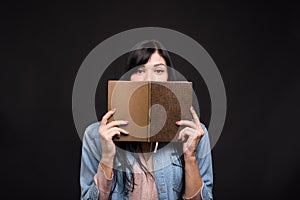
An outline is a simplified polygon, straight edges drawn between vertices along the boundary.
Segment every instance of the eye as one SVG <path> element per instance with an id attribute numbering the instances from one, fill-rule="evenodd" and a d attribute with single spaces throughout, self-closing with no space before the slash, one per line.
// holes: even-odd
<path id="1" fill-rule="evenodd" d="M 166 70 L 161 69 L 157 69 L 153 71 L 157 72 L 156 73 L 160 74 L 164 72 Z"/>
<path id="2" fill-rule="evenodd" d="M 141 68 L 136 71 L 137 74 L 141 74 L 145 72 L 145 70 Z"/>

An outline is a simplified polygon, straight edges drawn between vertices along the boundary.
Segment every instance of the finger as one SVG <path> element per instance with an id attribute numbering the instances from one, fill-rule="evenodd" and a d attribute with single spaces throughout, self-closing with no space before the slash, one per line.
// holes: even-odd
<path id="1" fill-rule="evenodd" d="M 183 141 L 182 137 L 183 138 L 182 136 L 182 131 L 183 133 L 186 129 L 185 128 L 181 130 L 178 135 L 178 139 L 179 141 Z"/>
<path id="2" fill-rule="evenodd" d="M 180 131 L 178 135 L 178 140 L 184 141 L 185 140 L 187 136 L 191 135 L 194 129 L 193 129 L 189 127 L 186 127 Z"/>
<path id="3" fill-rule="evenodd" d="M 188 141 L 189 140 L 193 140 L 194 136 L 195 135 L 191 132 L 193 131 L 186 131 L 181 133 L 181 137 L 180 141 L 184 142 L 184 143 Z"/>
<path id="4" fill-rule="evenodd" d="M 102 117 L 101 123 L 101 127 L 102 126 L 106 125 L 109 118 L 115 113 L 116 109 L 113 109 L 109 111 Z"/>
<path id="5" fill-rule="evenodd" d="M 106 136 L 107 140 L 113 140 L 111 139 L 115 136 L 119 136 L 118 137 L 122 134 L 118 131 L 116 130 L 111 130 L 107 132 Z"/>
<path id="6" fill-rule="evenodd" d="M 191 139 L 188 139 L 188 140 L 184 142 L 183 147 L 183 152 L 185 153 L 187 151 L 194 152 L 195 151 L 195 147 L 194 143 L 195 145 L 195 141 Z"/>
<path id="7" fill-rule="evenodd" d="M 129 132 L 124 129 L 118 127 L 114 127 L 114 128 L 111 129 L 117 131 L 118 131 L 125 134 L 129 134 Z"/>
<path id="8" fill-rule="evenodd" d="M 180 140 L 183 141 L 188 141 L 185 139 L 189 138 L 187 139 L 189 140 L 199 139 L 200 140 L 204 134 L 204 131 L 200 130 L 198 130 L 187 127 L 184 132 L 183 130 L 180 134 Z"/>
<path id="9" fill-rule="evenodd" d="M 176 124 L 182 126 L 186 126 L 196 129 L 198 128 L 196 124 L 194 122 L 187 120 L 179 120 L 181 121 L 177 121 Z"/>
<path id="10" fill-rule="evenodd" d="M 188 128 L 183 132 L 181 134 L 182 139 L 181 141 L 183 142 L 184 146 L 184 152 L 195 142 L 196 134 L 195 135 L 195 130 L 190 128 Z"/>
<path id="11" fill-rule="evenodd" d="M 115 120 L 117 121 L 113 121 L 107 124 L 106 127 L 108 129 L 112 128 L 113 127 L 123 125 L 127 125 L 129 122 L 125 120 Z"/>
<path id="12" fill-rule="evenodd" d="M 199 118 L 193 106 L 191 106 L 190 109 L 190 111 L 196 124 L 196 125 L 201 126 Z"/>

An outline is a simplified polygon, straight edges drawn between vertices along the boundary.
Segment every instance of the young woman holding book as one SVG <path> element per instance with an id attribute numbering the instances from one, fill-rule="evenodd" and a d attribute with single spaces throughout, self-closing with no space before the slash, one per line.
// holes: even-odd
<path id="1" fill-rule="evenodd" d="M 108 120 L 117 111 L 114 109 L 108 111 L 102 118 L 101 122 L 97 122 L 88 126 L 84 134 L 83 141 L 80 177 L 81 191 L 81 199 L 196 199 L 202 199 L 204 200 L 213 199 L 212 192 L 213 181 L 212 160 L 209 139 L 207 130 L 200 120 L 192 106 L 190 110 L 193 120 L 183 120 L 173 121 L 179 126 L 185 127 L 179 132 L 177 140 L 181 143 L 158 143 L 154 144 L 150 143 L 124 142 L 117 143 L 113 141 L 113 137 L 123 134 L 131 134 L 122 128 L 128 124 L 127 119 L 108 122 Z M 127 78 L 132 81 L 165 81 L 176 80 L 176 77 L 169 67 L 173 67 L 169 54 L 164 50 L 159 42 L 151 40 L 139 43 L 129 55 L 125 71 L 134 70 Z"/>

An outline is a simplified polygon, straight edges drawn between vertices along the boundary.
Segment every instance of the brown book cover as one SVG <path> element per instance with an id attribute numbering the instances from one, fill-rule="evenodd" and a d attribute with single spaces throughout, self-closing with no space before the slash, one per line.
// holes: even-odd
<path id="1" fill-rule="evenodd" d="M 116 81 L 110 80 L 108 83 L 108 109 L 116 108 L 115 114 L 111 117 L 109 121 L 116 120 L 128 120 L 129 124 L 121 127 L 129 132 L 129 135 L 122 135 L 118 138 L 114 138 L 115 141 L 125 141 L 148 142 L 169 142 L 177 140 L 177 135 L 181 129 L 174 123 L 177 121 L 182 119 L 191 120 L 192 116 L 189 109 L 192 104 L 192 83 L 185 81 L 170 81 L 166 82 L 146 81 Z"/>

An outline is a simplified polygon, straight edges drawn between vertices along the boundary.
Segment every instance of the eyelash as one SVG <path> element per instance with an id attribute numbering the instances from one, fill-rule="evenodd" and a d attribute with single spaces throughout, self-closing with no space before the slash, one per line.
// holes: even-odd
<path id="1" fill-rule="evenodd" d="M 156 69 L 155 71 L 154 69 L 154 72 L 158 73 L 162 73 L 166 70 L 159 69 Z M 144 72 L 144 70 L 142 69 L 138 69 L 137 72 L 139 74 Z"/>
<path id="2" fill-rule="evenodd" d="M 137 73 L 141 73 L 145 71 L 143 69 L 139 69 L 138 68 Z"/>
<path id="3" fill-rule="evenodd" d="M 158 70 L 153 70 L 158 73 L 163 73 L 165 71 L 161 69 L 156 69 Z"/>

